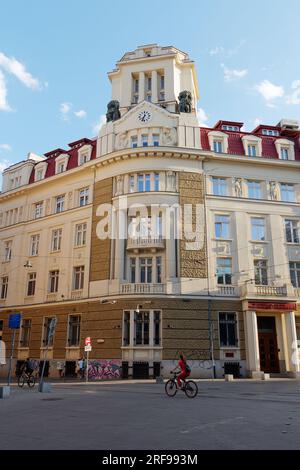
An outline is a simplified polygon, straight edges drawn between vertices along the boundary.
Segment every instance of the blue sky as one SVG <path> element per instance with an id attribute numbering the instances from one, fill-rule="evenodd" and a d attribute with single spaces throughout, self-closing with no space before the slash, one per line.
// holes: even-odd
<path id="1" fill-rule="evenodd" d="M 156 42 L 162 45 L 173 45 L 187 52 L 196 63 L 200 87 L 199 116 L 204 124 L 213 125 L 219 118 L 244 122 L 247 130 L 251 130 L 259 121 L 275 125 L 282 117 L 300 119 L 300 87 L 299 32 L 300 0 L 289 0 L 287 9 L 281 0 L 215 0 L 211 2 L 200 0 L 153 0 L 149 1 L 117 0 L 106 2 L 99 0 L 9 0 L 0 0 L 0 167 L 25 159 L 29 150 L 41 154 L 59 147 L 66 148 L 68 143 L 83 137 L 92 137 L 110 98 L 110 85 L 106 74 L 126 51 L 133 50 L 139 45 Z"/>

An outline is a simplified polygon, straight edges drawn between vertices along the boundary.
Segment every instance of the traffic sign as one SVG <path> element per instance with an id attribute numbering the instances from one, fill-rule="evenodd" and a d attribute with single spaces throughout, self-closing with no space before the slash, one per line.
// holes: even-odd
<path id="1" fill-rule="evenodd" d="M 88 337 L 86 338 L 85 339 L 85 346 L 90 346 L 91 344 L 91 339 L 92 338 Z"/>
<path id="2" fill-rule="evenodd" d="M 85 348 L 85 352 L 91 352 L 92 350 L 92 346 L 90 345 L 86 345 Z"/>
<path id="3" fill-rule="evenodd" d="M 21 320 L 21 313 L 14 313 L 9 315 L 9 328 L 12 329 L 18 329 L 20 328 Z"/>

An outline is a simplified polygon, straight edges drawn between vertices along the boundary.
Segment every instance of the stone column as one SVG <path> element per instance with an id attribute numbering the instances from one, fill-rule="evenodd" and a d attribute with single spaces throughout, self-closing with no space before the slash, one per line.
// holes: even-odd
<path id="1" fill-rule="evenodd" d="M 295 374 L 300 372 L 297 342 L 297 338 L 295 318 L 295 312 L 290 312 L 285 315 L 286 335 L 287 342 L 288 360 L 288 364 L 286 364 L 286 368 L 288 372 Z"/>
<path id="2" fill-rule="evenodd" d="M 145 74 L 144 72 L 140 72 L 139 75 L 139 97 L 138 101 L 139 103 L 145 100 Z"/>
<path id="3" fill-rule="evenodd" d="M 158 77 L 156 69 L 155 71 L 152 71 L 152 101 L 153 103 L 157 103 L 158 101 Z"/>
<path id="4" fill-rule="evenodd" d="M 257 317 L 256 312 L 252 311 L 245 311 L 244 314 L 244 322 L 245 332 L 246 348 L 247 366 L 250 373 L 255 372 L 260 372 L 260 366 L 259 345 L 258 338 Z"/>

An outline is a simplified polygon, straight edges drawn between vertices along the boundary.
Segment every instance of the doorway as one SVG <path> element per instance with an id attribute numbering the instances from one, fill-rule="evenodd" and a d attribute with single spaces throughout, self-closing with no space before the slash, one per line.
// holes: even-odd
<path id="1" fill-rule="evenodd" d="M 259 348 L 260 356 L 260 364 L 262 372 L 271 373 L 280 373 L 279 365 L 278 348 L 276 330 L 276 326 L 275 317 L 257 317 L 258 329 Z"/>

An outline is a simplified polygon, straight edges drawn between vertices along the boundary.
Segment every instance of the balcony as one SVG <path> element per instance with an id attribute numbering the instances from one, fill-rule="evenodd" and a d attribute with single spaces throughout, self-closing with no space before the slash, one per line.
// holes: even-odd
<path id="1" fill-rule="evenodd" d="M 288 285 L 277 286 L 263 285 L 246 284 L 241 287 L 241 296 L 245 298 L 267 298 L 265 297 L 272 298 L 289 298 L 294 299 L 297 295 L 294 288 Z"/>
<path id="2" fill-rule="evenodd" d="M 71 300 L 79 300 L 83 298 L 83 290 L 73 290 L 71 293 Z"/>
<path id="3" fill-rule="evenodd" d="M 49 302 L 53 302 L 57 301 L 57 294 L 56 292 L 54 293 L 48 293 L 46 297 L 46 301 Z"/>
<path id="4" fill-rule="evenodd" d="M 148 248 L 149 249 L 164 249 L 165 247 L 165 240 L 161 237 L 163 236 L 153 237 L 149 236 L 147 237 L 129 237 L 127 241 L 127 250 L 136 250 Z"/>
<path id="5" fill-rule="evenodd" d="M 129 283 L 127 284 L 122 284 L 121 287 L 121 294 L 164 294 L 165 292 L 165 284 L 161 284 L 139 283 Z"/>
<path id="6" fill-rule="evenodd" d="M 217 290 L 214 293 L 213 291 L 213 295 L 225 297 L 231 297 L 238 296 L 238 289 L 233 286 L 218 286 Z"/>

